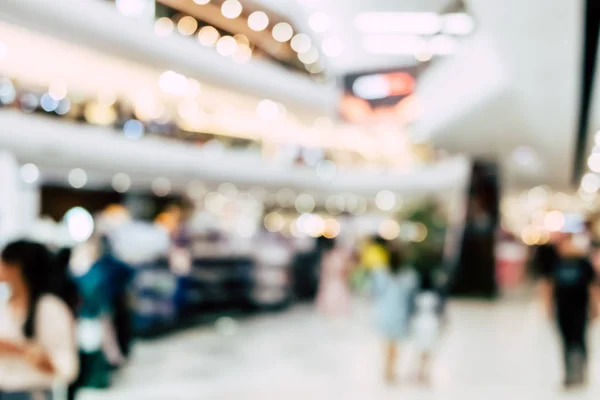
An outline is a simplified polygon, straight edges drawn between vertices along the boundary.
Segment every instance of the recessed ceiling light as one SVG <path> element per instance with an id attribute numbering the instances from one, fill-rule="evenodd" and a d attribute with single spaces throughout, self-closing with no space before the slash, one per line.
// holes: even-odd
<path id="1" fill-rule="evenodd" d="M 193 0 L 194 2 L 195 3 L 199 5 L 205 5 L 209 3 L 211 1 L 209 0 Z"/>

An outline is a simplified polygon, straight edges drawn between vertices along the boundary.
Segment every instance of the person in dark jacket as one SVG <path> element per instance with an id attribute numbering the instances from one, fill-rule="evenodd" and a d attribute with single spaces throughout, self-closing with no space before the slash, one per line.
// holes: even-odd
<path id="1" fill-rule="evenodd" d="M 600 300 L 597 276 L 585 250 L 580 247 L 573 235 L 569 234 L 560 240 L 557 247 L 558 251 L 558 258 L 551 263 L 547 264 L 542 284 L 542 291 L 549 315 L 555 318 L 562 341 L 565 377 L 564 384 L 567 389 L 586 383 L 587 357 L 587 333 L 590 317 L 595 318 L 598 314 L 598 307 Z"/>

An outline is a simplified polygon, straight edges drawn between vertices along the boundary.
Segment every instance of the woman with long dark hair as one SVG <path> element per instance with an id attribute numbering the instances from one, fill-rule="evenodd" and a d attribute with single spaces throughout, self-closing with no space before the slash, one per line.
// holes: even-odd
<path id="1" fill-rule="evenodd" d="M 0 281 L 8 287 L 10 294 L 9 300 L 0 306 L 0 400 L 23 400 L 52 399 L 51 389 L 57 384 L 66 385 L 76 378 L 78 370 L 78 357 L 73 312 L 61 297 L 63 279 L 59 276 L 64 269 L 59 263 L 59 257 L 55 258 L 42 244 L 26 241 L 16 241 L 6 246 L 0 255 Z"/>

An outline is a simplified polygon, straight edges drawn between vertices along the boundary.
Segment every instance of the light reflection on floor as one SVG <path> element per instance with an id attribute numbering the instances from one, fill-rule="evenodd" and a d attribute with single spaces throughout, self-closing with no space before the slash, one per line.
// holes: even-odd
<path id="1" fill-rule="evenodd" d="M 600 364 L 600 329 L 594 328 L 591 342 L 597 350 L 592 356 L 591 387 L 586 391 L 566 394 L 560 391 L 559 355 L 552 325 L 542 317 L 536 304 L 518 301 L 492 303 L 458 302 L 451 305 L 449 325 L 436 360 L 433 385 L 429 388 L 415 384 L 409 367 L 413 356 L 409 344 L 403 353 L 402 379 L 396 387 L 384 386 L 381 377 L 381 345 L 372 328 L 368 307 L 357 303 L 353 315 L 346 320 L 328 321 L 316 314 L 310 306 L 300 306 L 286 312 L 270 314 L 241 321 L 235 334 L 230 337 L 220 334 L 211 326 L 184 332 L 159 341 L 138 343 L 132 364 L 122 372 L 111 391 L 85 393 L 80 400 L 127 400 L 131 399 L 160 400 L 196 400 L 343 399 L 476 400 L 515 399 L 519 400 L 600 399 Z"/>

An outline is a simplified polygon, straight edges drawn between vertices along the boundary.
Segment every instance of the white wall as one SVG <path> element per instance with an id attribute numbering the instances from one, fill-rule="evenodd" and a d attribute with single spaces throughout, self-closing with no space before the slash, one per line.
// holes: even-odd
<path id="1" fill-rule="evenodd" d="M 35 222 L 39 213 L 40 202 L 39 189 L 36 185 L 27 185 L 21 181 L 19 173 L 20 167 L 14 155 L 5 151 L 0 153 L 0 245 L 24 235 L 28 233 Z"/>

